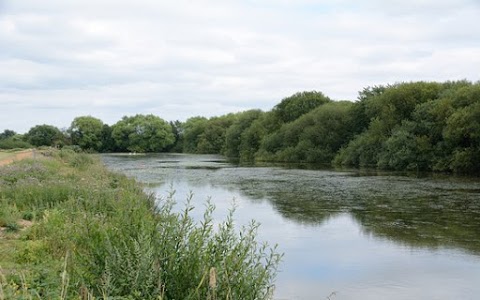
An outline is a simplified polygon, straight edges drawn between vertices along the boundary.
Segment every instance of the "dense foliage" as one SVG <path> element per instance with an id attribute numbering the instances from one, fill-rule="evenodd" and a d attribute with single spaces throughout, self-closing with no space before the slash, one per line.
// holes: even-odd
<path id="1" fill-rule="evenodd" d="M 103 122 L 99 119 L 89 116 L 82 116 L 74 119 L 72 122 L 68 132 L 70 135 L 71 140 L 74 145 L 77 145 L 86 150 L 99 151 L 102 147 L 102 139 L 101 139 L 103 127 Z"/>
<path id="2" fill-rule="evenodd" d="M 4 132 L 0 133 L 0 149 L 11 149 L 24 148 L 28 148 L 32 146 L 29 143 L 25 141 L 23 136 L 18 134 L 14 131 L 13 130 L 5 129 Z"/>
<path id="3" fill-rule="evenodd" d="M 112 127 L 111 135 L 118 151 L 143 152 L 161 152 L 174 143 L 175 139 L 173 134 L 171 125 L 166 122 L 162 119 L 153 115 L 137 115 L 130 117 L 124 117 Z"/>
<path id="4" fill-rule="evenodd" d="M 63 144 L 64 136 L 62 132 L 57 128 L 53 126 L 43 124 L 45 125 L 38 125 L 31 128 L 28 133 L 24 135 L 25 140 L 29 142 L 32 146 L 55 146 Z"/>
<path id="5" fill-rule="evenodd" d="M 286 162 L 303 162 L 352 167 L 365 167 L 395 170 L 431 171 L 466 173 L 480 173 L 480 84 L 466 81 L 442 82 L 411 82 L 382 86 L 367 87 L 360 92 L 356 102 L 333 101 L 320 92 L 313 91 L 297 93 L 282 100 L 270 111 L 253 110 L 209 118 L 197 116 L 182 122 L 177 121 L 168 123 L 157 117 L 140 115 L 124 118 L 111 127 L 92 117 L 79 117 L 74 120 L 66 136 L 61 140 L 86 150 L 101 151 L 127 151 L 148 152 L 171 151 L 193 153 L 221 154 L 244 163 L 263 161 Z M 14 138 L 38 145 L 36 135 L 28 134 L 23 137 L 7 130 L 0 136 L 0 144 L 12 144 Z M 41 144 L 59 144 L 51 139 Z"/>
<path id="6" fill-rule="evenodd" d="M 237 230 L 233 223 L 233 210 L 221 224 L 214 223 L 212 215 L 214 207 L 208 203 L 202 222 L 196 224 L 190 215 L 192 208 L 188 203 L 183 212 L 178 213 L 173 210 L 174 200 L 173 196 L 157 201 L 153 196 L 145 194 L 141 186 L 125 176 L 108 172 L 94 156 L 63 150 L 45 152 L 47 157 L 21 161 L 0 169 L 0 299 L 111 299 L 126 300 L 161 299 L 165 300 L 182 299 L 267 299 L 271 297 L 273 281 L 281 255 L 256 239 L 257 223 Z"/>

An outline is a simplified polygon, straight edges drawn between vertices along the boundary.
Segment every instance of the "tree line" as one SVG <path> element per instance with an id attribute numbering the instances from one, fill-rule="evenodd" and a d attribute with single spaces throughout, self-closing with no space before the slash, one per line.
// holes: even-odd
<path id="1" fill-rule="evenodd" d="M 271 111 L 251 110 L 209 118 L 193 117 L 183 122 L 178 121 L 168 122 L 154 115 L 125 116 L 112 127 L 91 116 L 76 117 L 69 128 L 63 132 L 51 125 L 37 125 L 21 137 L 9 129 L 0 134 L 0 147 L 8 142 L 27 143 L 36 146 L 56 146 L 73 145 L 84 150 L 103 152 L 127 151 L 132 152 L 177 152 L 207 154 L 221 154 L 244 163 L 262 162 L 283 162 L 310 163 L 362 168 L 362 167 L 392 170 L 429 171 L 464 173 L 480 173 L 480 82 L 474 83 L 465 80 L 442 82 L 409 82 L 368 87 L 359 92 L 357 101 L 334 101 L 319 91 L 300 92 L 283 99 Z"/>

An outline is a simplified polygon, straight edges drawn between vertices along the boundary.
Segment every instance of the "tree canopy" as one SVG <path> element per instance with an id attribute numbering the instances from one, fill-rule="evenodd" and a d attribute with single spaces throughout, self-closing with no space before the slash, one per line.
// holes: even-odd
<path id="1" fill-rule="evenodd" d="M 71 124 L 70 128 L 68 130 L 71 140 L 72 144 L 80 146 L 83 150 L 100 151 L 102 148 L 102 135 L 103 123 L 101 120 L 91 116 L 82 116 L 74 119 Z"/>
<path id="2" fill-rule="evenodd" d="M 24 136 L 25 140 L 29 143 L 34 146 L 55 146 L 64 144 L 65 137 L 63 133 L 56 127 L 51 125 L 47 125 L 38 125 L 31 128 Z"/>
<path id="3" fill-rule="evenodd" d="M 112 137 L 115 142 L 116 146 L 119 151 L 141 152 L 161 152 L 174 143 L 175 139 L 171 125 L 159 117 L 152 115 L 144 115 L 139 114 L 129 117 L 125 115 L 122 119 L 112 126 Z"/>
<path id="4" fill-rule="evenodd" d="M 302 162 L 352 167 L 364 167 L 394 170 L 430 171 L 465 173 L 480 173 L 480 82 L 474 83 L 464 80 L 443 82 L 408 82 L 368 87 L 359 92 L 357 102 L 333 101 L 322 93 L 317 91 L 299 92 L 283 99 L 269 111 L 251 110 L 208 118 L 199 116 L 190 118 L 184 122 L 178 121 L 167 122 L 155 115 L 137 115 L 123 118 L 111 127 L 98 119 L 90 116 L 75 117 L 68 131 L 72 145 L 77 145 L 86 150 L 107 152 L 114 151 L 150 152 L 173 151 L 192 153 L 221 154 L 244 163 L 251 163 L 263 161 L 282 162 Z M 0 136 L 3 147 L 52 145 L 62 142 L 62 134 L 57 128 L 47 125 L 34 126 L 24 137 L 7 128 Z"/>

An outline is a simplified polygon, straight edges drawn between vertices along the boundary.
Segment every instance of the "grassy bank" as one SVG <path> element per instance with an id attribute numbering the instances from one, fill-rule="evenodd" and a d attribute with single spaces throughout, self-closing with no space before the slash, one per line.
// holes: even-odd
<path id="1" fill-rule="evenodd" d="M 187 206 L 182 213 L 172 212 L 173 196 L 156 205 L 153 196 L 145 194 L 139 184 L 125 176 L 108 172 L 95 157 L 68 151 L 46 152 L 46 157 L 18 162 L 0 168 L 0 299 L 207 299 L 268 299 L 272 291 L 272 284 L 280 256 L 266 245 L 261 245 L 255 240 L 257 226 L 254 222 L 240 233 L 234 230 L 233 213 L 218 227 L 214 226 L 211 215 L 214 208 L 210 206 L 206 209 L 204 220 L 197 225 L 188 214 L 192 208 Z"/>

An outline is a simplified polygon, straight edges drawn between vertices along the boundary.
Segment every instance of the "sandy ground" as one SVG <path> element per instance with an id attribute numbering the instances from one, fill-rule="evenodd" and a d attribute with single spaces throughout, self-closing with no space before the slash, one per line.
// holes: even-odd
<path id="1" fill-rule="evenodd" d="M 27 150 L 15 153 L 14 154 L 3 159 L 0 159 L 0 166 L 3 166 L 11 163 L 15 161 L 21 160 L 27 158 L 31 158 L 35 156 L 37 154 L 35 150 L 31 149 L 30 149 L 28 150 Z"/>

